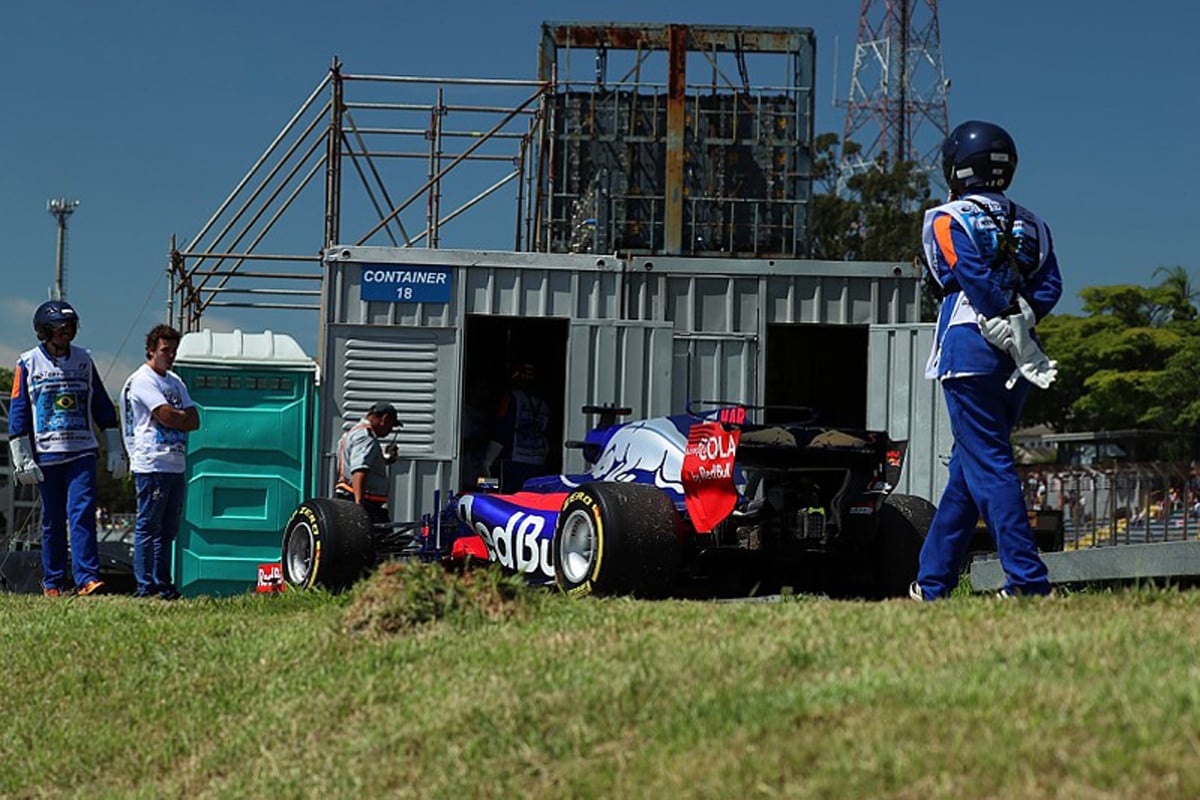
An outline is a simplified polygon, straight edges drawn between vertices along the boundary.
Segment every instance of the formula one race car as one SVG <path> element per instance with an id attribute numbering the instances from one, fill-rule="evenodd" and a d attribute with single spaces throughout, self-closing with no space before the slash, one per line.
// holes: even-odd
<path id="1" fill-rule="evenodd" d="M 554 583 L 570 595 L 702 596 L 776 592 L 785 588 L 845 595 L 882 597 L 902 595 L 916 575 L 918 554 L 935 508 L 921 497 L 893 494 L 907 443 L 892 441 L 885 432 L 827 428 L 812 424 L 811 411 L 794 423 L 762 424 L 749 421 L 750 407 L 713 404 L 711 410 L 615 425 L 615 418 L 628 410 L 591 406 L 584 411 L 601 413 L 601 424 L 578 443 L 588 467 L 584 474 L 535 477 L 516 493 L 470 492 L 452 496 L 440 510 L 417 525 L 397 526 L 417 537 L 407 552 L 429 559 L 485 558 L 538 583 Z M 284 577 L 292 585 L 344 588 L 381 560 L 394 555 L 396 531 L 373 531 L 364 511 L 348 502 L 318 499 L 301 504 L 288 523 L 283 542 Z"/>

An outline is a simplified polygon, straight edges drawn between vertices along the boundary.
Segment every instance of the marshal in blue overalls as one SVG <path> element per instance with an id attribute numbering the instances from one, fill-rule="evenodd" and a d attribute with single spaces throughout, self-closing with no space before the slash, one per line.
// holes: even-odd
<path id="1" fill-rule="evenodd" d="M 943 145 L 943 169 L 951 190 L 950 201 L 925 213 L 922 249 L 943 298 L 926 376 L 942 385 L 954 438 L 949 478 L 921 553 L 919 575 L 910 592 L 914 599 L 933 600 L 947 596 L 956 586 L 980 516 L 992 533 L 1006 578 L 1003 591 L 1012 595 L 1043 595 L 1049 592 L 1047 569 L 1039 554 L 1028 518 L 1010 439 L 1031 385 L 1046 389 L 1056 376 L 1056 364 L 1045 357 L 1031 330 L 1058 302 L 1063 286 L 1048 227 L 1036 214 L 1005 198 L 1018 160 L 1012 137 L 995 124 L 973 121 L 956 127 Z"/>

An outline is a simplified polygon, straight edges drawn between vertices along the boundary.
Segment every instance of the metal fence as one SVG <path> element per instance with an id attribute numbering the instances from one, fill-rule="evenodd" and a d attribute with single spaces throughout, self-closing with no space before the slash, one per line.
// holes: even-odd
<path id="1" fill-rule="evenodd" d="M 41 546 L 41 524 L 40 507 L 34 494 L 34 506 L 17 518 L 18 525 L 14 527 L 8 537 L 7 542 L 0 535 L 0 550 L 5 549 L 24 550 Z M 97 515 L 96 523 L 97 537 L 99 541 L 120 541 L 132 544 L 137 513 L 104 513 Z"/>
<path id="2" fill-rule="evenodd" d="M 1117 463 L 1087 466 L 1030 465 L 1019 467 L 1028 507 L 1032 510 L 1043 509 L 1062 510 L 1064 523 L 1064 547 L 1069 550 L 1101 546 L 1189 540 L 1200 537 L 1200 469 L 1197 464 L 1181 463 Z"/>

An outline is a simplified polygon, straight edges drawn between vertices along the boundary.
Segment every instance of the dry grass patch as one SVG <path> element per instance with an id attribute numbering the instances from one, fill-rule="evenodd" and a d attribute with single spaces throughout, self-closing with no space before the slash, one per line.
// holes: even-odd
<path id="1" fill-rule="evenodd" d="M 350 606 L 344 617 L 343 630 L 347 633 L 373 637 L 395 635 L 448 618 L 464 621 L 497 621 L 526 618 L 533 607 L 540 604 L 544 592 L 528 586 L 521 576 L 507 576 L 496 569 L 486 567 L 450 572 L 439 565 L 419 562 L 389 562 L 354 588 Z"/>

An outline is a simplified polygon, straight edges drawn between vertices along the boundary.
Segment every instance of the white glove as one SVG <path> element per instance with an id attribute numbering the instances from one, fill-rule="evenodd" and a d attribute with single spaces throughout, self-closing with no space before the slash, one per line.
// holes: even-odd
<path id="1" fill-rule="evenodd" d="M 1038 321 L 1035 313 L 1024 296 L 1018 294 L 1017 299 L 1021 314 L 1029 329 L 1032 330 L 1036 325 Z"/>
<path id="2" fill-rule="evenodd" d="M 1001 350 L 1010 351 L 1013 345 L 1013 326 L 1011 321 L 1012 315 L 989 318 L 979 315 L 977 320 L 982 336 L 991 344 Z M 1024 320 L 1028 329 L 1032 329 L 1037 323 L 1036 315 L 1023 296 L 1018 295 L 1018 304 L 1020 311 L 1020 315 Z"/>
<path id="3" fill-rule="evenodd" d="M 1019 298 L 1023 313 L 1011 315 L 1008 319 L 1012 334 L 1012 341 L 1009 350 L 1018 368 L 1005 384 L 1011 389 L 1019 377 L 1023 377 L 1038 388 L 1047 389 L 1057 377 L 1057 362 L 1049 359 L 1033 337 L 1032 332 L 1033 325 L 1030 320 L 1034 318 L 1033 312 L 1023 298 Z"/>
<path id="4" fill-rule="evenodd" d="M 491 469 L 494 463 L 503 450 L 503 444 L 493 441 L 489 441 L 484 451 L 482 467 L 482 474 L 486 477 L 492 477 Z"/>
<path id="5" fill-rule="evenodd" d="M 115 480 L 120 480 L 129 474 L 129 468 L 120 430 L 119 428 L 110 428 L 103 431 L 106 440 L 107 458 L 107 469 Z"/>
<path id="6" fill-rule="evenodd" d="M 997 348 L 1003 351 L 1008 351 L 1013 341 L 1012 327 L 1007 317 L 984 318 L 981 314 L 978 318 L 978 324 L 984 339 Z"/>
<path id="7" fill-rule="evenodd" d="M 34 459 L 29 437 L 23 436 L 9 439 L 10 452 L 14 473 L 14 478 L 19 485 L 34 485 L 43 481 L 44 477 L 42 472 Z"/>

